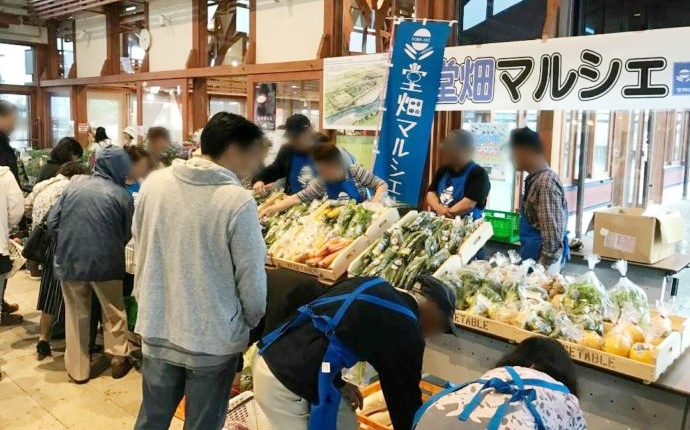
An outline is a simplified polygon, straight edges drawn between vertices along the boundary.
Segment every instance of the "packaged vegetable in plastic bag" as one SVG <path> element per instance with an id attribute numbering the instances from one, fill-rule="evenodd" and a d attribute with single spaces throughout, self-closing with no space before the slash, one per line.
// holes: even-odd
<path id="1" fill-rule="evenodd" d="M 617 322 L 625 315 L 626 320 L 645 327 L 649 324 L 650 318 L 648 299 L 645 291 L 627 278 L 627 271 L 628 263 L 624 260 L 618 260 L 611 266 L 620 272 L 621 277 L 615 285 L 610 289 L 608 294 L 610 299 L 614 306 L 613 309 L 614 312 L 612 321 Z"/>
<path id="2" fill-rule="evenodd" d="M 645 334 L 645 341 L 654 345 L 658 345 L 672 332 L 673 328 L 671 319 L 669 318 L 673 311 L 675 303 L 673 300 L 668 301 L 663 298 L 656 300 L 657 313 L 651 318 L 650 323 Z"/>
<path id="3" fill-rule="evenodd" d="M 584 337 L 584 330 L 570 319 L 566 313 L 561 312 L 556 315 L 554 322 L 554 331 L 551 333 L 551 337 L 559 338 L 571 342 L 578 343 L 582 341 Z"/>
<path id="4" fill-rule="evenodd" d="M 595 255 L 590 255 L 586 257 L 590 270 L 576 279 L 575 281 L 568 286 L 560 303 L 568 314 L 572 315 L 591 315 L 595 320 L 611 319 L 612 311 L 612 306 L 605 289 L 603 285 L 594 272 L 594 268 L 600 260 L 599 256 Z"/>

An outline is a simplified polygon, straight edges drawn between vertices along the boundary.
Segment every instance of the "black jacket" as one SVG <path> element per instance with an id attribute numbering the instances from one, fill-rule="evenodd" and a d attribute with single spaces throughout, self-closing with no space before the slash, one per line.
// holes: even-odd
<path id="1" fill-rule="evenodd" d="M 49 159 L 46 163 L 41 169 L 36 182 L 40 182 L 57 176 L 59 170 L 61 166 L 59 162 Z"/>
<path id="2" fill-rule="evenodd" d="M 358 356 L 372 365 L 378 372 L 391 419 L 396 430 L 410 430 L 415 412 L 422 405 L 420 383 L 425 343 L 418 323 L 406 316 L 394 311 L 361 301 L 355 301 L 336 330 L 336 336 Z M 278 380 L 288 389 L 299 396 L 313 403 L 317 398 L 317 378 L 328 342 L 325 336 L 314 328 L 310 322 L 288 332 L 264 352 L 264 359 Z M 415 299 L 410 295 L 398 291 L 386 282 L 368 289 L 367 294 L 377 296 L 409 308 L 417 315 L 418 309 Z M 328 289 L 321 297 L 327 297 L 351 292 L 368 279 L 359 277 L 344 281 Z M 318 308 L 318 312 L 333 316 L 341 302 Z"/>
<path id="3" fill-rule="evenodd" d="M 277 181 L 288 176 L 293 156 L 296 151 L 290 145 L 284 144 L 280 149 L 273 162 L 269 165 L 265 167 L 254 177 L 253 182 L 257 182 L 260 181 L 269 184 Z M 289 181 L 286 181 L 285 190 L 287 194 L 293 194 L 292 190 L 289 189 Z"/>
<path id="4" fill-rule="evenodd" d="M 9 167 L 11 171 L 18 183 L 21 183 L 19 179 L 17 160 L 17 156 L 15 150 L 11 147 L 10 142 L 9 136 L 8 136 L 0 131 L 0 166 L 5 166 Z"/>
<path id="5" fill-rule="evenodd" d="M 59 279 L 66 281 L 106 281 L 123 279 L 125 274 L 125 246 L 131 238 L 132 215 L 134 210 L 133 199 L 125 187 L 125 179 L 131 168 L 131 160 L 122 148 L 109 147 L 102 150 L 97 158 L 93 176 L 68 187 L 48 214 L 47 223 L 50 230 L 57 232 L 57 246 L 55 254 L 54 267 Z"/>

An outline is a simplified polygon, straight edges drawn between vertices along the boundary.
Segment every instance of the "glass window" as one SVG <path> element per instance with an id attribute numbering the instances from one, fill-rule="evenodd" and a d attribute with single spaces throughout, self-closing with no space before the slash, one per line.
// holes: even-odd
<path id="1" fill-rule="evenodd" d="M 211 97 L 209 101 L 209 118 L 217 113 L 222 112 L 227 112 L 236 114 L 244 116 L 246 115 L 246 104 L 244 100 L 235 99 L 222 97 Z"/>
<path id="2" fill-rule="evenodd" d="M 87 94 L 87 117 L 91 128 L 104 127 L 108 136 L 114 144 L 120 144 L 121 131 L 126 125 L 123 121 L 122 114 L 123 110 L 122 105 L 124 97 L 122 93 L 114 92 L 93 92 L 89 91 Z"/>
<path id="3" fill-rule="evenodd" d="M 64 20 L 57 23 L 56 36 L 57 38 L 56 43 L 58 59 L 58 77 L 67 78 L 75 60 L 74 51 L 75 47 L 74 46 L 75 33 L 74 20 Z"/>
<path id="4" fill-rule="evenodd" d="M 74 124 L 71 115 L 71 101 L 69 96 L 52 94 L 50 98 L 51 126 L 51 136 L 52 140 L 51 144 L 54 145 L 62 138 L 68 136 L 74 136 Z"/>
<path id="5" fill-rule="evenodd" d="M 315 130 L 320 128 L 320 80 L 309 80 L 307 81 L 292 81 L 278 82 L 276 92 L 276 124 L 279 126 L 285 123 L 285 121 L 290 115 L 299 113 L 309 117 Z"/>
<path id="6" fill-rule="evenodd" d="M 158 126 L 169 128 L 173 142 L 181 143 L 183 140 L 183 123 L 182 112 L 179 99 L 181 87 L 171 87 L 150 86 L 146 88 L 143 98 L 142 106 L 144 134 L 149 127 Z"/>
<path id="7" fill-rule="evenodd" d="M 594 146 L 591 177 L 594 178 L 605 176 L 609 170 L 609 157 L 610 127 L 610 111 L 596 111 L 595 117 Z"/>
<path id="8" fill-rule="evenodd" d="M 13 148 L 18 149 L 27 148 L 31 148 L 30 141 L 29 100 L 29 96 L 17 94 L 0 94 L 0 99 L 9 101 L 16 106 L 18 114 L 18 121 L 15 130 L 10 136 L 10 142 Z"/>
<path id="9" fill-rule="evenodd" d="M 542 35 L 545 18 L 547 0 L 464 0 L 464 6 L 459 17 L 461 23 L 458 35 L 459 45 L 478 44 L 536 39 Z"/>
<path id="10" fill-rule="evenodd" d="M 578 35 L 610 33 L 686 26 L 690 26 L 690 3 L 686 0 L 664 0 L 663 7 L 659 7 L 659 0 L 637 0 L 633 1 L 611 0 L 580 0 L 580 13 L 575 28 Z"/>
<path id="11" fill-rule="evenodd" d="M 462 27 L 464 31 L 475 26 L 483 22 L 487 19 L 487 0 L 470 0 L 463 6 Z"/>
<path id="12" fill-rule="evenodd" d="M 33 83 L 33 73 L 34 65 L 33 48 L 29 46 L 10 44 L 6 44 L 0 43 L 0 84 L 24 85 Z"/>

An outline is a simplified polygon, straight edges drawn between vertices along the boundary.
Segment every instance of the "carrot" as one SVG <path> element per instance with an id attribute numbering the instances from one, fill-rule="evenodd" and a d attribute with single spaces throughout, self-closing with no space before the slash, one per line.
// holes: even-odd
<path id="1" fill-rule="evenodd" d="M 323 258 L 323 257 L 316 256 L 316 257 L 309 258 L 305 263 L 307 265 L 315 267 L 318 266 L 318 265 Z"/>
<path id="2" fill-rule="evenodd" d="M 331 253 L 339 251 L 348 246 L 351 242 L 351 241 L 346 240 L 342 240 L 329 246 L 328 251 Z"/>
<path id="3" fill-rule="evenodd" d="M 339 252 L 334 252 L 321 260 L 319 263 L 319 267 L 326 268 L 330 267 L 339 254 Z"/>

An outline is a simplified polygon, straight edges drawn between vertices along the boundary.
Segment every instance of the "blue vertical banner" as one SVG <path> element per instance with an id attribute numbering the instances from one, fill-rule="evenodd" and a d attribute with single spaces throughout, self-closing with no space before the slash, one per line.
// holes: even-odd
<path id="1" fill-rule="evenodd" d="M 376 147 L 374 173 L 386 181 L 389 188 L 388 194 L 397 200 L 414 206 L 418 205 L 425 165 L 428 154 L 431 131 L 439 90 L 445 47 L 451 28 L 447 22 L 421 22 L 405 21 L 398 24 L 395 31 L 386 91 L 385 108 L 382 119 L 381 128 Z"/>

